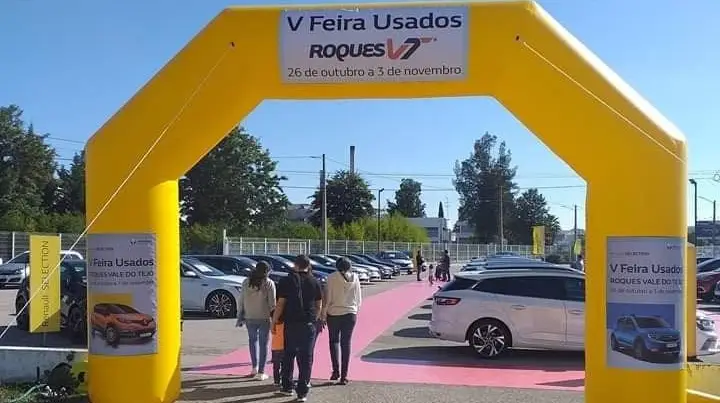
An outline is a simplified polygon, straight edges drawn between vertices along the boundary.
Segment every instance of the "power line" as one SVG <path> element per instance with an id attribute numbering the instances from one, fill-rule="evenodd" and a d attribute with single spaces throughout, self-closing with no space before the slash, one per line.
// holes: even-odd
<path id="1" fill-rule="evenodd" d="M 563 189 L 573 189 L 586 188 L 585 185 L 563 185 L 559 186 L 549 186 L 527 187 L 517 187 L 516 190 L 523 190 L 536 189 L 540 190 Z M 292 185 L 284 186 L 281 183 L 280 187 L 286 189 L 298 189 L 317 190 L 317 187 L 309 186 L 290 186 Z M 454 192 L 457 190 L 454 188 L 432 188 L 430 189 L 423 189 L 423 192 L 430 191 Z M 398 188 L 392 189 L 388 188 L 384 188 L 384 191 L 398 191 Z M 371 189 L 370 190 L 376 191 L 379 189 Z"/>

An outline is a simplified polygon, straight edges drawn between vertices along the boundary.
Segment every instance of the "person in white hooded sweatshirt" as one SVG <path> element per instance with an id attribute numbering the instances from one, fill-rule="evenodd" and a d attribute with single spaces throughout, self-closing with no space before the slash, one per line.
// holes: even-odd
<path id="1" fill-rule="evenodd" d="M 341 258 L 335 263 L 338 270 L 328 276 L 326 287 L 326 296 L 322 311 L 322 319 L 326 322 L 328 330 L 330 354 L 332 367 L 331 381 L 339 380 L 339 384 L 343 385 L 347 384 L 348 369 L 351 352 L 351 341 L 354 328 L 357 320 L 357 316 L 362 300 L 360 281 L 357 275 L 351 271 L 351 262 L 346 258 Z"/>

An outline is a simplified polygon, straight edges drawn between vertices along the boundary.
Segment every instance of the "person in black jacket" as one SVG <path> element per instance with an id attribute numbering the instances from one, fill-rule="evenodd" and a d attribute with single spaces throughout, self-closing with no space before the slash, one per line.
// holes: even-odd
<path id="1" fill-rule="evenodd" d="M 442 281 L 446 282 L 450 280 L 450 259 L 449 254 L 447 250 L 444 250 L 444 252 L 442 258 Z"/>
<path id="2" fill-rule="evenodd" d="M 415 263 L 417 274 L 417 281 L 422 281 L 421 279 L 422 265 L 424 262 L 424 260 L 421 254 L 421 250 L 419 248 L 415 257 Z"/>
<path id="3" fill-rule="evenodd" d="M 312 368 L 315 342 L 319 327 L 323 296 L 323 292 L 320 284 L 310 271 L 311 264 L 309 258 L 304 255 L 298 255 L 294 263 L 294 272 L 280 281 L 277 290 L 278 301 L 273 316 L 273 328 L 281 321 L 284 325 L 284 354 L 281 372 L 281 393 L 290 397 L 293 393 L 293 370 L 296 358 L 299 372 L 295 390 L 298 402 L 306 402 L 308 394 Z"/>

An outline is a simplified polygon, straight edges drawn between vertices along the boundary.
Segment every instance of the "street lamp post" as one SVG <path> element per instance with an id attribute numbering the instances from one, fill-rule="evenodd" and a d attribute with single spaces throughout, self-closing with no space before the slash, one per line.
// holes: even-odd
<path id="1" fill-rule="evenodd" d="M 384 190 L 384 188 L 382 188 L 378 190 L 378 195 L 377 216 L 377 252 L 380 253 L 381 251 L 381 234 L 380 227 L 381 205 L 381 195 Z"/>
<path id="2" fill-rule="evenodd" d="M 327 181 L 326 164 L 326 156 L 324 153 L 320 156 L 312 156 L 302 157 L 300 158 L 322 159 L 322 169 L 320 173 L 320 188 L 322 196 L 321 215 L 322 222 L 323 240 L 323 247 L 322 249 L 324 254 L 329 253 L 328 246 L 328 239 L 327 210 L 327 192 L 326 185 Z"/>
<path id="3" fill-rule="evenodd" d="M 689 182 L 693 185 L 694 189 L 694 227 L 693 244 L 697 246 L 697 233 L 698 227 L 697 229 L 698 219 L 698 202 L 697 183 L 695 179 L 689 179 Z"/>

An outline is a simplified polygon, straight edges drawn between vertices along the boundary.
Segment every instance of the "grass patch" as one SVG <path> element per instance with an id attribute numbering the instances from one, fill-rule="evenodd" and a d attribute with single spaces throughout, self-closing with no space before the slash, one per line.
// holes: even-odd
<path id="1" fill-rule="evenodd" d="M 25 394 L 28 390 L 34 386 L 33 384 L 11 384 L 9 385 L 0 385 L 0 402 L 9 402 L 19 398 Z M 77 395 L 61 399 L 52 399 L 46 398 L 36 393 L 35 394 L 31 394 L 24 399 L 19 401 L 18 403 L 46 403 L 50 402 L 65 403 L 85 403 L 89 402 L 86 396 Z"/>

